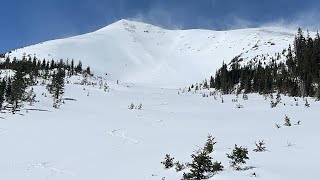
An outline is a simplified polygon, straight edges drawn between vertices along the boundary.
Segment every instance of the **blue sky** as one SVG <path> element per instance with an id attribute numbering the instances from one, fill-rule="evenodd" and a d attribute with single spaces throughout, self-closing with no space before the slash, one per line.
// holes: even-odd
<path id="1" fill-rule="evenodd" d="M 63 38 L 96 30 L 123 18 L 147 22 L 166 28 L 175 29 L 204 28 L 209 29 L 220 30 L 276 25 L 295 27 L 300 26 L 314 30 L 318 29 L 320 22 L 320 0 L 208 0 L 1 0 L 0 31 L 0 53 L 24 46 L 33 44 L 52 39 Z"/>

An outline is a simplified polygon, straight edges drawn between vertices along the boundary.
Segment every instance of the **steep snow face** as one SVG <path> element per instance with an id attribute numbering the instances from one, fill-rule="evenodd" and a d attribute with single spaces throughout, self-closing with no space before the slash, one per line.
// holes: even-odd
<path id="1" fill-rule="evenodd" d="M 249 60 L 254 57 L 261 54 L 270 55 L 277 53 L 293 42 L 295 32 L 293 31 L 280 28 L 266 28 L 246 29 L 227 31 L 216 31 L 195 29 L 193 30 L 168 30 L 147 24 L 125 20 L 121 20 L 117 22 L 97 31 L 90 33 L 65 39 L 54 40 L 16 50 L 9 54 L 12 57 L 20 57 L 24 55 L 35 56 L 40 59 L 70 59 L 81 60 L 85 66 L 90 66 L 96 75 L 104 75 L 107 73 L 109 79 L 160 86 L 176 86 L 194 82 L 206 78 L 215 73 L 216 69 L 222 65 L 222 62 L 229 63 L 232 58 L 239 55 L 245 60 Z"/>

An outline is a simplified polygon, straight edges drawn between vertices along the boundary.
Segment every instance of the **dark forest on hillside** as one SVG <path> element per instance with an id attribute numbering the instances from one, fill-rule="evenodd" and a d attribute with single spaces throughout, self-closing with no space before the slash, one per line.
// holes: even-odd
<path id="1" fill-rule="evenodd" d="M 286 53 L 286 59 L 285 63 L 281 62 L 280 63 L 276 62 L 276 58 L 267 64 L 263 64 L 263 59 L 260 59 L 257 64 L 241 66 L 237 63 L 237 56 L 228 67 L 225 63 L 216 73 L 215 76 L 210 78 L 210 87 L 220 90 L 225 94 L 232 93 L 255 93 L 266 94 L 276 92 L 286 94 L 290 96 L 307 96 L 320 98 L 320 37 L 318 32 L 314 38 L 310 37 L 309 32 L 305 35 L 301 28 L 299 28 L 294 41 L 294 47 L 289 46 L 288 49 L 283 50 L 282 53 Z"/>

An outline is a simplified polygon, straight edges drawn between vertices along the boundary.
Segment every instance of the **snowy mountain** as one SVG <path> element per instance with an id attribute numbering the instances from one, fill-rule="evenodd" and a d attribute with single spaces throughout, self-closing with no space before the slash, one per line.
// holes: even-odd
<path id="1" fill-rule="evenodd" d="M 21 57 L 25 55 L 35 56 L 40 59 L 69 59 L 81 60 L 85 66 L 90 66 L 96 75 L 103 75 L 107 73 L 109 79 L 160 86 L 175 86 L 198 81 L 213 75 L 223 62 L 228 63 L 236 56 L 240 55 L 245 60 L 249 60 L 258 55 L 272 55 L 287 47 L 294 39 L 295 31 L 282 28 L 266 28 L 244 29 L 228 31 L 217 31 L 196 29 L 190 30 L 168 30 L 148 24 L 125 20 L 121 20 L 117 22 L 94 32 L 69 38 L 50 41 L 12 51 L 9 57 Z"/>
<path id="2" fill-rule="evenodd" d="M 174 180 L 181 179 L 184 173 L 191 172 L 190 167 L 178 172 L 173 168 L 165 170 L 162 162 L 167 153 L 181 163 L 193 162 L 190 156 L 206 144 L 208 134 L 211 134 L 216 142 L 210 155 L 214 161 L 220 162 L 225 168 L 208 179 L 237 180 L 286 180 L 317 179 L 320 159 L 319 152 L 319 113 L 320 103 L 311 97 L 289 97 L 282 94 L 223 94 L 215 89 L 177 88 L 183 85 L 198 82 L 214 74 L 223 62 L 228 63 L 236 56 L 243 58 L 242 64 L 248 63 L 257 56 L 272 57 L 293 42 L 295 31 L 279 28 L 261 28 L 226 31 L 195 30 L 168 30 L 147 24 L 125 20 L 121 20 L 98 31 L 70 38 L 50 41 L 12 51 L 5 55 L 10 57 L 35 56 L 40 59 L 68 59 L 81 60 L 85 66 L 90 66 L 96 76 L 89 76 L 85 73 L 65 75 L 61 106 L 53 108 L 54 98 L 49 86 L 57 76 L 54 72 L 57 68 L 39 70 L 34 68 L 38 75 L 32 77 L 36 80 L 26 89 L 35 93 L 34 103 L 23 102 L 14 114 L 6 107 L 0 110 L 0 179 L 9 180 L 148 180 Z M 229 167 L 230 161 L 226 155 L 231 153 L 236 144 L 248 149 L 249 157 L 241 172 Z M 5 65 L 0 72 L 1 80 L 16 75 L 18 71 L 8 70 Z M 266 151 L 254 152 L 257 142 L 265 142 Z M 130 108 L 135 105 L 141 108 Z M 270 107 L 276 101 L 276 106 Z"/>

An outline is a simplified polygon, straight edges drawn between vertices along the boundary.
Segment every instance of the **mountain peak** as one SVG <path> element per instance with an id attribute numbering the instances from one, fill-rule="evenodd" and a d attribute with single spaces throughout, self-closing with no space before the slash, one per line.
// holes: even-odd
<path id="1" fill-rule="evenodd" d="M 124 29 L 128 31 L 133 32 L 137 30 L 157 29 L 163 29 L 159 27 L 154 25 L 138 21 L 130 20 L 126 19 L 122 19 L 120 20 L 115 22 L 101 29 L 97 30 L 97 32 L 108 31 L 106 30 L 115 29 Z"/>

